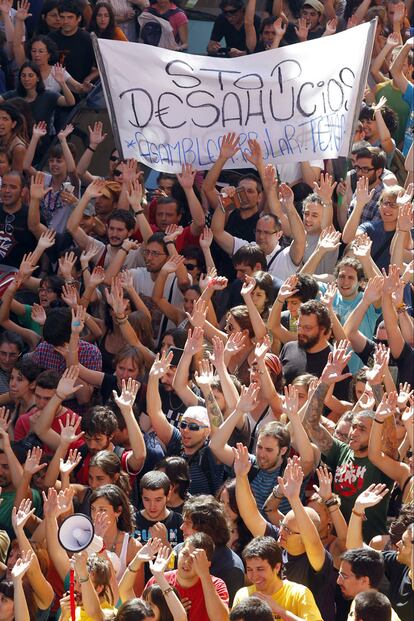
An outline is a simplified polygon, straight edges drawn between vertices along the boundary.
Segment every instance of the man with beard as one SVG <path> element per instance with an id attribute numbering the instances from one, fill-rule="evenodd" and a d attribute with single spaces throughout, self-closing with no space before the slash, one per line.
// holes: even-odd
<path id="1" fill-rule="evenodd" d="M 350 374 L 343 373 L 351 354 L 347 354 L 347 341 L 342 341 L 332 352 L 324 369 L 320 374 L 320 382 L 315 392 L 308 403 L 302 424 L 312 440 L 319 448 L 323 456 L 323 460 L 333 473 L 333 491 L 341 498 L 341 510 L 347 522 L 356 510 L 356 515 L 363 515 L 354 506 L 358 497 L 362 491 L 367 490 L 371 485 L 381 483 L 391 487 L 391 480 L 382 473 L 368 458 L 368 446 L 370 433 L 375 413 L 371 410 L 362 410 L 354 415 L 349 436 L 349 443 L 347 444 L 333 437 L 321 424 L 321 418 L 323 410 L 323 404 L 330 386 L 340 381 Z M 364 538 L 367 542 L 375 535 L 386 533 L 386 521 L 388 505 L 387 496 L 374 508 L 367 509 L 367 519 L 364 523 Z"/>
<path id="2" fill-rule="evenodd" d="M 331 321 L 328 310 L 320 301 L 310 300 L 300 306 L 297 327 L 297 341 L 290 341 L 283 346 L 280 356 L 286 384 L 290 384 L 297 376 L 308 373 L 320 377 L 331 352 L 331 347 L 328 340 L 331 332 Z M 336 385 L 334 393 L 337 398 L 346 400 L 349 394 L 349 379 L 348 377 Z"/>
<path id="3" fill-rule="evenodd" d="M 67 224 L 67 229 L 78 246 L 84 251 L 93 246 L 96 250 L 91 260 L 94 265 L 104 267 L 106 271 L 105 283 L 110 284 L 112 276 L 116 275 L 115 271 L 107 269 L 112 265 L 118 252 L 123 256 L 123 266 L 129 268 L 142 264 L 142 255 L 136 244 L 128 239 L 135 229 L 135 217 L 126 210 L 116 209 L 109 217 L 107 223 L 107 229 L 108 245 L 88 235 L 80 226 L 84 212 L 89 203 L 93 199 L 98 199 L 106 193 L 106 181 L 98 178 L 87 187 L 82 197 L 69 217 Z"/>

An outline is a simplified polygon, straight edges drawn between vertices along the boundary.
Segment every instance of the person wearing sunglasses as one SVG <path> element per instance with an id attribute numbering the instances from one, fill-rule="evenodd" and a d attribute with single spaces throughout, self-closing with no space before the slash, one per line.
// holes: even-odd
<path id="1" fill-rule="evenodd" d="M 221 0 L 219 7 L 222 12 L 215 20 L 209 42 L 207 46 L 207 51 L 210 56 L 216 56 L 237 57 L 247 55 L 246 33 L 244 24 L 245 8 L 243 0 Z M 254 27 L 256 31 L 257 38 L 259 37 L 260 23 L 259 17 L 255 14 L 254 21 Z M 224 37 L 226 47 L 222 47 L 220 42 Z"/>
<path id="2" fill-rule="evenodd" d="M 166 446 L 166 456 L 177 455 L 182 457 L 188 462 L 190 475 L 189 494 L 215 494 L 223 482 L 224 470 L 223 464 L 217 462 L 211 451 L 209 444 L 211 429 L 209 417 L 206 408 L 198 405 L 187 407 L 178 424 L 178 428 L 171 424 L 163 412 L 159 389 L 159 381 L 168 373 L 173 356 L 172 352 L 168 354 L 158 354 L 151 368 L 147 388 L 147 412 L 150 418 L 153 429 L 161 442 Z"/>

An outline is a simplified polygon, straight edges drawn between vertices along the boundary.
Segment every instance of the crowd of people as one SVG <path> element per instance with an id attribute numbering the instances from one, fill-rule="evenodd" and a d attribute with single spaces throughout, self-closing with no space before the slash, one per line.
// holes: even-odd
<path id="1" fill-rule="evenodd" d="M 186 164 L 178 174 L 159 173 L 155 187 L 146 187 L 144 167 L 112 150 L 104 178 L 90 172 L 107 136 L 100 121 L 89 126 L 89 145 L 79 154 L 69 139 L 75 128 L 66 122 L 68 111 L 91 90 L 98 76 L 90 34 L 121 41 L 138 41 L 186 51 L 189 23 L 184 8 L 169 1 L 109 0 L 91 5 L 85 0 L 18 1 L 1 0 L 0 210 L 0 621 L 104 621 L 273 621 L 412 621 L 414 613 L 414 481 L 413 476 L 414 414 L 413 109 L 413 0 L 273 0 L 260 15 L 255 0 L 221 0 L 206 53 L 232 58 L 326 36 L 376 18 L 377 24 L 368 80 L 349 158 L 272 165 L 265 163 L 260 143 L 251 139 L 243 154 L 252 167 L 236 171 L 226 166 L 241 148 L 238 134 L 226 131 L 216 163 L 204 173 Z M 61 525 L 78 513 L 90 519 L 95 535 L 91 545 L 74 553 L 68 549 Z"/>

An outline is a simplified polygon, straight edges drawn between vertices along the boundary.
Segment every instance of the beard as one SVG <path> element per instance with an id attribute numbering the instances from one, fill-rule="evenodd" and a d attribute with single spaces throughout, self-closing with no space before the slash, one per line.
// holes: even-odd
<path id="1" fill-rule="evenodd" d="M 302 349 L 306 351 L 313 347 L 318 343 L 319 339 L 319 334 L 318 336 L 312 337 L 305 337 L 305 340 L 301 340 L 298 336 L 298 346 Z"/>

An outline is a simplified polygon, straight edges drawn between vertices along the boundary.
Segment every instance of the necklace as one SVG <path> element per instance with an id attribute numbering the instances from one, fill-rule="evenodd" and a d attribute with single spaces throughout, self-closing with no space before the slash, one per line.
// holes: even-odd
<path id="1" fill-rule="evenodd" d="M 108 546 L 109 551 L 113 553 L 116 551 L 116 546 L 119 536 L 119 532 L 117 529 L 117 533 L 115 538 L 111 546 Z"/>

